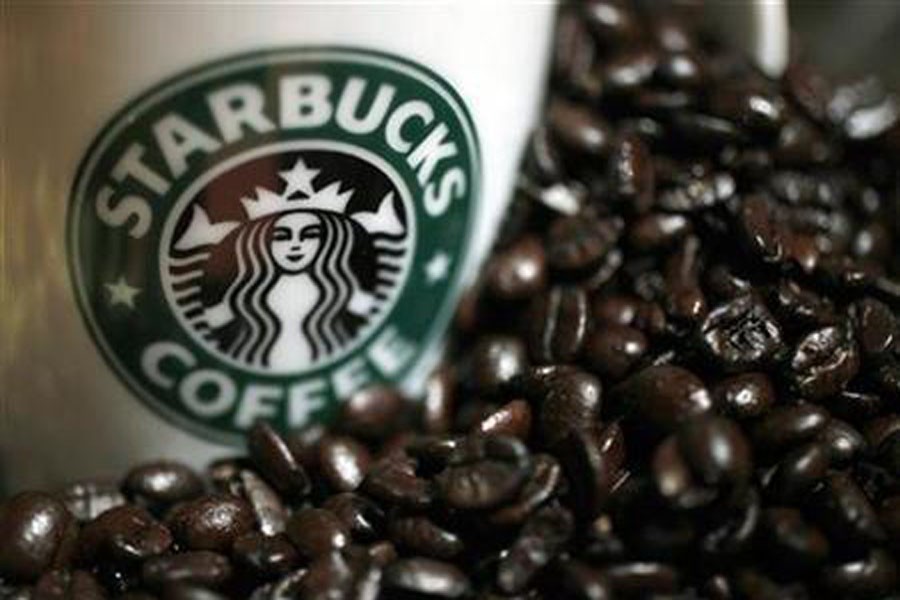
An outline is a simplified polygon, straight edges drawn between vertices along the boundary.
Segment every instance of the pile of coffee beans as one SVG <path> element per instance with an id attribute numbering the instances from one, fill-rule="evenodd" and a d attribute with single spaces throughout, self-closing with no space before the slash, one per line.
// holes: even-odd
<path id="1" fill-rule="evenodd" d="M 900 509 L 900 183 L 900 104 L 872 78 L 834 84 L 795 58 L 783 80 L 766 79 L 744 58 L 693 32 L 673 15 L 647 16 L 617 1 L 591 0 L 565 5 L 560 12 L 550 93 L 543 121 L 532 138 L 516 198 L 484 276 L 460 308 L 448 358 L 415 403 L 384 387 L 361 390 L 346 401 L 332 428 L 279 433 L 261 422 L 248 434 L 246 454 L 214 462 L 202 474 L 171 460 L 138 465 L 117 482 L 84 481 L 53 492 L 23 492 L 0 503 L 0 597 L 27 599 L 445 599 L 598 600 L 610 598 L 810 599 L 899 597 Z"/>

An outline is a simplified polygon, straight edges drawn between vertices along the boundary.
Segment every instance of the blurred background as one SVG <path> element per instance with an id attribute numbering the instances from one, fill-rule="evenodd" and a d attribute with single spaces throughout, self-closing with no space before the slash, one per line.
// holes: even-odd
<path id="1" fill-rule="evenodd" d="M 836 77 L 852 77 L 866 72 L 878 74 L 889 87 L 895 91 L 900 90 L 900 0 L 789 0 L 790 23 L 801 51 L 810 61 Z"/>

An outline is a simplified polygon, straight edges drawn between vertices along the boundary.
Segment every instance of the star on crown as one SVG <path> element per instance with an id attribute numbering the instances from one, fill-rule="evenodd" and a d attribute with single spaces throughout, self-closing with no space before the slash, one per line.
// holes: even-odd
<path id="1" fill-rule="evenodd" d="M 331 212 L 344 213 L 353 194 L 353 190 L 341 191 L 341 182 L 337 181 L 319 190 L 315 189 L 313 182 L 321 170 L 309 168 L 301 157 L 289 171 L 279 171 L 279 175 L 285 182 L 285 188 L 280 194 L 261 187 L 256 188 L 254 197 L 241 197 L 241 202 L 249 218 L 253 220 L 277 213 L 300 209 L 307 210 L 322 210 Z M 302 197 L 293 197 L 299 193 Z"/>

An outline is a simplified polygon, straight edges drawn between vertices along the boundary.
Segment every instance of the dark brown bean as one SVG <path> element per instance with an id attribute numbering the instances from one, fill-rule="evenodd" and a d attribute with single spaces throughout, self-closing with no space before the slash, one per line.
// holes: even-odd
<path id="1" fill-rule="evenodd" d="M 767 453 L 774 454 L 791 445 L 811 439 L 818 435 L 825 427 L 829 417 L 827 412 L 818 406 L 806 403 L 776 407 L 770 411 L 751 427 L 751 436 L 755 447 Z"/>
<path id="2" fill-rule="evenodd" d="M 655 176 L 649 150 L 639 136 L 632 134 L 626 134 L 618 138 L 614 143 L 609 161 L 608 178 L 613 199 L 621 205 L 625 211 L 639 213 L 643 213 L 649 210 L 653 203 L 655 187 Z"/>
<path id="3" fill-rule="evenodd" d="M 556 98 L 551 101 L 548 111 L 547 121 L 551 134 L 568 151 L 577 157 L 594 157 L 607 155 L 610 149 L 612 135 L 608 124 L 586 108 L 566 100 Z"/>
<path id="4" fill-rule="evenodd" d="M 368 440 L 383 440 L 403 427 L 404 405 L 403 398 L 396 391 L 386 387 L 374 386 L 359 391 L 351 395 L 342 406 L 340 414 L 336 420 L 341 430 L 349 434 Z"/>
<path id="5" fill-rule="evenodd" d="M 205 495 L 177 506 L 167 515 L 166 522 L 178 542 L 187 548 L 194 550 L 228 551 L 236 538 L 252 531 L 256 523 L 252 508 L 242 499 L 226 495 Z"/>
<path id="6" fill-rule="evenodd" d="M 377 539 L 384 530 L 386 518 L 382 509 L 375 503 L 363 496 L 353 493 L 342 493 L 330 497 L 321 507 L 336 515 L 343 525 L 356 541 L 365 542 Z"/>
<path id="7" fill-rule="evenodd" d="M 830 457 L 828 449 L 824 445 L 817 443 L 811 443 L 795 449 L 788 453 L 777 465 L 770 479 L 768 489 L 776 497 L 782 501 L 789 502 L 797 501 L 818 482 L 824 478 L 830 465 Z"/>
<path id="8" fill-rule="evenodd" d="M 255 578 L 267 580 L 287 575 L 298 567 L 300 562 L 300 556 L 294 547 L 285 536 L 281 535 L 270 536 L 254 532 L 235 539 L 232 550 L 232 556 L 236 564 L 242 568 L 251 572 Z"/>
<path id="9" fill-rule="evenodd" d="M 511 436 L 518 438 L 524 441 L 528 439 L 531 430 L 532 418 L 532 412 L 530 406 L 526 401 L 519 399 L 510 402 L 502 406 L 482 419 L 475 428 L 474 433 Z"/>
<path id="10" fill-rule="evenodd" d="M 510 548 L 508 553 L 500 559 L 497 569 L 496 584 L 499 589 L 508 594 L 522 592 L 535 576 L 557 556 L 574 531 L 573 517 L 567 510 L 556 507 L 546 507 L 535 512 L 523 526 L 518 537 Z"/>
<path id="11" fill-rule="evenodd" d="M 859 358 L 856 345 L 848 328 L 838 326 L 825 328 L 809 333 L 796 347 L 790 360 L 790 377 L 792 385 L 798 393 L 811 400 L 820 400 L 836 394 L 855 376 L 859 368 Z"/>
<path id="12" fill-rule="evenodd" d="M 275 535 L 283 532 L 287 519 L 287 511 L 281 499 L 270 486 L 252 471 L 243 468 L 238 475 L 240 483 L 240 494 L 252 508 L 256 522 L 261 532 L 267 535 Z"/>
<path id="13" fill-rule="evenodd" d="M 333 512 L 324 509 L 308 508 L 303 508 L 292 515 L 287 524 L 286 533 L 288 537 L 302 555 L 310 559 L 327 554 L 340 549 L 348 545 L 350 541 L 350 533 L 344 524 Z"/>
<path id="14" fill-rule="evenodd" d="M 620 384 L 612 392 L 617 409 L 651 427 L 663 431 L 669 431 L 685 420 L 708 412 L 712 407 L 712 401 L 703 382 L 692 373 L 683 368 L 667 365 L 649 366 L 639 371 Z"/>
<path id="15" fill-rule="evenodd" d="M 700 346 L 724 371 L 744 371 L 768 365 L 774 360 L 783 346 L 781 329 L 767 308 L 752 294 L 747 294 L 714 308 L 700 326 Z"/>
<path id="16" fill-rule="evenodd" d="M 158 461 L 142 464 L 128 472 L 122 484 L 123 491 L 133 501 L 148 507 L 152 511 L 159 513 L 179 502 L 194 498 L 202 494 L 204 490 L 202 481 L 195 471 L 181 463 L 173 461 Z"/>
<path id="17" fill-rule="evenodd" d="M 208 551 L 196 551 L 150 558 L 142 564 L 141 577 L 146 586 L 155 590 L 160 590 L 166 586 L 174 584 L 185 584 L 216 588 L 220 587 L 230 578 L 232 570 L 229 560 L 224 555 Z"/>
<path id="18" fill-rule="evenodd" d="M 823 533 L 807 521 L 801 511 L 793 508 L 773 507 L 765 511 L 762 521 L 762 536 L 766 559 L 777 572 L 795 575 L 799 573 L 807 573 L 824 562 L 829 555 L 830 545 Z"/>
<path id="19" fill-rule="evenodd" d="M 649 339 L 639 330 L 632 327 L 611 324 L 599 327 L 588 337 L 584 348 L 585 359 L 591 368 L 598 372 L 601 376 L 615 380 L 621 379 L 643 358 L 649 347 Z"/>
<path id="20" fill-rule="evenodd" d="M 450 559 L 457 555 L 464 550 L 464 545 L 461 539 L 456 534 L 441 527 L 425 516 L 400 516 L 390 520 L 389 531 L 392 539 L 399 547 L 407 549 L 411 553 L 438 559 Z"/>
<path id="21" fill-rule="evenodd" d="M 467 595 L 470 589 L 469 579 L 457 568 L 451 564 L 430 559 L 417 557 L 397 560 L 386 568 L 384 574 L 384 585 L 387 590 L 392 590 L 397 593 L 417 594 L 421 597 L 444 598 L 461 598 Z"/>
<path id="22" fill-rule="evenodd" d="M 319 445 L 319 468 L 326 481 L 332 489 L 339 492 L 355 490 L 362 482 L 372 461 L 371 455 L 366 447 L 354 439 L 346 436 L 326 436 Z"/>
<path id="23" fill-rule="evenodd" d="M 396 456 L 389 456 L 373 464 L 362 484 L 360 489 L 369 495 L 383 502 L 413 508 L 425 508 L 430 504 L 433 498 L 432 483 L 416 476 L 413 464 L 406 459 Z"/>
<path id="24" fill-rule="evenodd" d="M 531 461 L 527 450 L 523 444 L 515 438 L 504 436 L 485 436 L 478 435 L 469 437 L 459 448 L 454 450 L 448 460 L 448 466 L 436 476 L 435 480 L 438 490 L 446 503 L 457 509 L 468 510 L 492 508 L 514 497 L 530 475 Z"/>
<path id="25" fill-rule="evenodd" d="M 866 298 L 854 304 L 851 309 L 855 324 L 855 330 L 860 349 L 866 356 L 875 357 L 882 355 L 891 347 L 897 337 L 897 326 L 896 319 L 890 308 L 877 300 L 870 298 Z"/>
<path id="26" fill-rule="evenodd" d="M 256 466 L 269 483 L 290 499 L 300 499 L 310 492 L 310 481 L 304 469 L 293 455 L 283 438 L 269 425 L 264 422 L 257 422 L 248 434 L 247 444 L 250 456 Z"/>
<path id="27" fill-rule="evenodd" d="M 527 378 L 528 393 L 533 394 L 533 400 L 538 406 L 538 431 L 547 444 L 551 446 L 565 438 L 571 430 L 590 426 L 599 416 L 602 404 L 602 386 L 597 378 L 581 370 L 572 368 L 537 368 Z"/>
<path id="28" fill-rule="evenodd" d="M 83 561 L 91 562 L 104 561 L 123 561 L 136 562 L 168 552 L 173 543 L 173 537 L 168 528 L 159 523 L 143 508 L 129 504 L 106 511 L 84 526 L 79 536 L 78 547 L 79 558 Z"/>
<path id="29" fill-rule="evenodd" d="M 828 476 L 820 487 L 815 490 L 812 503 L 819 524 L 826 532 L 832 543 L 841 545 L 845 548 L 857 546 L 862 547 L 871 542 L 879 542 L 885 540 L 885 533 L 879 522 L 876 511 L 865 494 L 847 473 L 835 473 Z"/>
<path id="30" fill-rule="evenodd" d="M 454 374 L 448 367 L 436 369 L 428 378 L 422 403 L 422 426 L 426 434 L 444 434 L 450 432 L 455 406 L 455 386 L 456 382 Z"/>
<path id="31" fill-rule="evenodd" d="M 572 489 L 574 506 L 580 515 L 593 516 L 599 514 L 605 507 L 625 459 L 625 453 L 622 429 L 616 424 L 601 429 L 598 425 L 572 429 L 566 438 L 559 443 L 554 452 L 561 464 Z"/>
<path id="32" fill-rule="evenodd" d="M 498 300 L 515 301 L 530 298 L 544 289 L 547 281 L 547 263 L 544 248 L 536 237 L 531 236 L 523 238 L 490 259 L 485 269 L 487 290 Z"/>
<path id="33" fill-rule="evenodd" d="M 616 594 L 633 595 L 647 595 L 668 594 L 677 591 L 679 579 L 677 571 L 672 567 L 663 563 L 641 562 L 627 562 L 602 568 L 602 572 Z"/>
<path id="34" fill-rule="evenodd" d="M 534 457 L 531 477 L 524 485 L 515 501 L 494 511 L 490 516 L 490 521 L 501 526 L 521 523 L 537 508 L 556 494 L 561 483 L 562 477 L 562 470 L 557 460 L 549 455 L 539 454 Z"/>
<path id="35" fill-rule="evenodd" d="M 36 492 L 23 492 L 0 503 L 0 530 L 3 540 L 0 544 L 0 577 L 12 581 L 27 582 L 34 581 L 44 571 L 67 566 L 74 552 L 77 533 L 77 525 L 75 519 L 62 503 L 50 495 Z"/>
<path id="36" fill-rule="evenodd" d="M 851 598 L 876 598 L 897 591 L 898 569 L 896 561 L 888 552 L 882 549 L 873 549 L 865 558 L 823 568 L 820 583 L 822 591 L 834 597 Z"/>
<path id="37" fill-rule="evenodd" d="M 525 346 L 519 339 L 511 336 L 484 336 L 477 341 L 469 356 L 467 372 L 468 379 L 476 393 L 486 396 L 491 396 L 500 394 L 508 383 L 525 372 L 528 365 L 528 358 Z"/>
<path id="38" fill-rule="evenodd" d="M 730 376 L 714 386 L 712 393 L 716 410 L 726 416 L 740 420 L 748 419 L 762 415 L 776 402 L 775 390 L 770 378 L 763 373 L 751 373 Z"/>
<path id="39" fill-rule="evenodd" d="M 92 574 L 83 570 L 76 570 L 72 571 L 61 569 L 47 572 L 38 579 L 32 591 L 32 597 L 36 600 L 104 600 L 107 596 L 105 590 Z"/>

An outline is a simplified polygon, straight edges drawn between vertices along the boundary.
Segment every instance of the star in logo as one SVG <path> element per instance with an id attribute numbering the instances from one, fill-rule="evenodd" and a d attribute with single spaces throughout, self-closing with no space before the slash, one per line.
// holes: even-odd
<path id="1" fill-rule="evenodd" d="M 297 161 L 292 169 L 288 171 L 280 171 L 279 176 L 285 181 L 286 185 L 282 196 L 286 198 L 299 191 L 308 196 L 313 195 L 315 191 L 312 182 L 320 172 L 320 170 L 307 167 L 304 161 L 301 159 Z"/>
<path id="2" fill-rule="evenodd" d="M 122 275 L 115 283 L 106 283 L 105 286 L 110 295 L 109 300 L 110 306 L 123 305 L 131 309 L 135 309 L 135 297 L 141 290 L 128 284 Z"/>
<path id="3" fill-rule="evenodd" d="M 424 268 L 426 278 L 429 284 L 432 285 L 446 278 L 448 274 L 451 263 L 450 257 L 444 251 L 437 251 L 427 263 Z"/>

